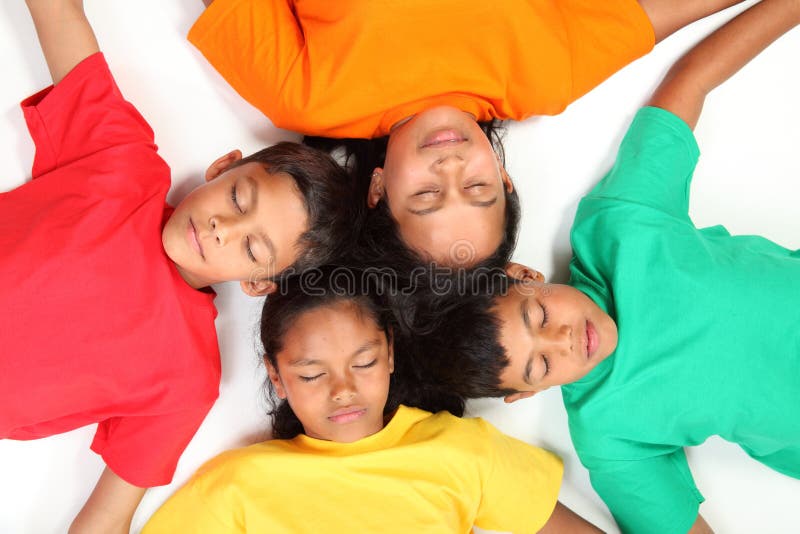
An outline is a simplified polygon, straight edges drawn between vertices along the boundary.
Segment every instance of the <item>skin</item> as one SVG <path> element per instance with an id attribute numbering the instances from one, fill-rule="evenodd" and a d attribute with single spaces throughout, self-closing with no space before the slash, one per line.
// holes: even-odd
<path id="1" fill-rule="evenodd" d="M 286 399 L 303 426 L 305 435 L 318 439 L 347 443 L 356 441 L 376 433 L 384 427 L 384 409 L 389 392 L 390 376 L 394 369 L 393 348 L 387 335 L 355 302 L 342 301 L 305 312 L 294 321 L 285 335 L 282 350 L 275 355 L 277 366 L 267 365 L 269 377 L 279 398 Z"/>
<path id="2" fill-rule="evenodd" d="M 304 203 L 292 177 L 286 173 L 268 174 L 260 164 L 254 162 L 230 167 L 241 158 L 241 152 L 234 151 L 213 162 L 206 172 L 206 184 L 195 189 L 178 205 L 163 229 L 162 240 L 165 251 L 189 285 L 198 289 L 222 281 L 240 280 L 243 291 L 253 296 L 265 294 L 275 289 L 275 284 L 267 279 L 290 266 L 297 258 L 295 243 L 308 226 L 308 218 Z"/>
<path id="3" fill-rule="evenodd" d="M 426 110 L 394 127 L 390 134 L 384 168 L 375 168 L 368 196 L 368 206 L 374 208 L 380 199 L 384 199 L 398 225 L 401 237 L 412 249 L 442 265 L 468 267 L 491 255 L 502 241 L 506 203 L 504 190 L 511 191 L 513 186 L 490 143 L 473 116 L 452 107 L 442 106 Z"/>
<path id="4" fill-rule="evenodd" d="M 558 284 L 545 284 L 543 274 L 519 264 L 508 264 L 507 274 L 521 282 L 510 288 L 507 294 L 496 299 L 494 311 L 501 322 L 501 343 L 505 348 L 510 362 L 501 375 L 502 387 L 517 390 L 515 394 L 506 397 L 506 403 L 531 396 L 550 387 L 573 382 L 583 377 L 615 350 L 617 343 L 617 328 L 612 318 L 583 293 L 570 286 Z M 596 343 L 590 343 L 590 338 L 596 339 Z"/>

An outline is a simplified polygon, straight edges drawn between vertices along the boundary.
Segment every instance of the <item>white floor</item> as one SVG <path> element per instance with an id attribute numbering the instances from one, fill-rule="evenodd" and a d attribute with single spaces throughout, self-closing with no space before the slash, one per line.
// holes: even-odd
<path id="1" fill-rule="evenodd" d="M 233 147 L 248 152 L 283 139 L 297 139 L 296 135 L 275 129 L 261 115 L 238 98 L 183 39 L 202 7 L 200 0 L 87 1 L 86 9 L 121 88 L 153 126 L 162 155 L 173 168 L 173 202 L 199 183 L 206 164 Z M 800 248 L 800 103 L 800 29 L 795 29 L 709 98 L 697 132 L 703 155 L 693 184 L 691 210 L 697 225 L 725 224 L 733 233 L 760 233 L 791 249 Z M 659 45 L 656 51 L 627 68 L 557 117 L 533 119 L 510 127 L 507 138 L 508 168 L 521 194 L 524 216 L 517 260 L 536 266 L 555 281 L 565 281 L 569 253 L 568 231 L 578 199 L 608 169 L 629 120 L 674 59 L 733 12 L 697 24 Z M 133 532 L 138 532 L 149 516 L 205 460 L 222 450 L 263 439 L 268 425 L 261 390 L 264 373 L 257 363 L 255 333 L 260 302 L 241 295 L 237 284 L 217 286 L 218 328 L 223 361 L 221 397 L 183 456 L 173 484 L 148 491 L 134 519 Z M 91 490 L 104 464 L 88 449 L 95 427 L 90 427 L 32 442 L 0 441 L 0 533 L 63 533 Z M 800 482 L 773 472 L 751 460 L 736 447 L 717 438 L 689 451 L 693 473 L 707 500 L 700 510 L 718 533 L 800 533 Z M 4 79 L 0 89 L 0 161 L 5 161 L 0 190 L 15 188 L 29 178 L 33 151 L 17 102 L 48 84 L 49 78 L 23 1 L 0 3 L 0 57 Z M 611 533 L 617 531 L 612 519 L 592 489 L 570 443 L 559 392 L 554 390 L 511 406 L 492 400 L 472 402 L 469 412 L 487 418 L 507 433 L 558 452 L 564 459 L 567 471 L 560 500 Z M 796 406 L 776 406 L 775 410 L 799 410 L 800 400 Z"/>

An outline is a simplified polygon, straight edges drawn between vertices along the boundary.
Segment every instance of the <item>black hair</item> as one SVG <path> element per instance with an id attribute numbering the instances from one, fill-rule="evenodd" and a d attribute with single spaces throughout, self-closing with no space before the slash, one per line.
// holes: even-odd
<path id="1" fill-rule="evenodd" d="M 411 340 L 403 335 L 394 336 L 393 332 L 397 330 L 393 312 L 383 295 L 384 291 L 378 278 L 366 276 L 357 270 L 328 266 L 289 277 L 283 280 L 278 291 L 267 298 L 262 311 L 260 331 L 264 359 L 277 369 L 277 355 L 282 349 L 285 335 L 297 319 L 303 314 L 314 309 L 340 302 L 349 302 L 357 306 L 360 312 L 366 314 L 386 334 L 388 342 L 394 345 L 394 371 L 391 376 L 389 393 L 383 413 L 391 413 L 401 404 L 434 412 L 446 410 L 457 416 L 463 415 L 464 399 L 433 381 L 419 370 L 413 356 Z M 303 432 L 303 427 L 286 400 L 278 399 L 271 382 L 267 380 L 268 393 L 273 407 L 271 413 L 274 438 L 290 439 Z"/>
<path id="2" fill-rule="evenodd" d="M 306 137 L 303 142 L 308 145 L 342 157 L 343 163 L 357 185 L 358 204 L 360 208 L 359 218 L 363 221 L 357 245 L 353 250 L 354 260 L 361 265 L 383 266 L 391 265 L 396 272 L 407 275 L 420 266 L 430 264 L 429 260 L 412 249 L 403 241 L 396 221 L 392 215 L 384 198 L 379 201 L 374 209 L 366 209 L 366 201 L 373 169 L 384 166 L 389 137 L 370 139 L 335 139 L 320 137 Z M 521 214 L 519 198 L 516 189 L 510 192 L 504 188 L 506 202 L 504 220 L 504 233 L 500 244 L 493 254 L 469 269 L 481 269 L 505 266 L 510 259 L 516 244 Z M 502 123 L 497 120 L 478 123 L 500 158 L 501 164 L 505 167 L 505 154 L 502 142 Z"/>
<path id="3" fill-rule="evenodd" d="M 278 279 L 294 272 L 299 272 L 325 264 L 343 255 L 357 235 L 360 222 L 355 186 L 346 171 L 327 153 L 299 143 L 280 142 L 237 161 L 232 167 L 252 162 L 260 163 L 269 174 L 282 172 L 290 175 L 302 197 L 308 216 L 308 228 L 299 238 L 295 245 L 299 253 L 297 260 L 281 273 L 274 273 L 269 279 Z"/>
<path id="4" fill-rule="evenodd" d="M 464 398 L 502 397 L 517 392 L 511 388 L 502 388 L 500 376 L 510 363 L 507 352 L 500 340 L 501 322 L 495 312 L 496 296 L 506 293 L 513 280 L 495 268 L 488 277 L 467 279 L 467 283 L 457 287 L 454 282 L 450 291 L 438 294 L 432 291 L 419 291 L 407 297 L 405 302 L 396 304 L 403 310 L 399 324 L 403 336 L 414 340 L 413 350 L 418 372 L 435 380 L 442 387 Z"/>

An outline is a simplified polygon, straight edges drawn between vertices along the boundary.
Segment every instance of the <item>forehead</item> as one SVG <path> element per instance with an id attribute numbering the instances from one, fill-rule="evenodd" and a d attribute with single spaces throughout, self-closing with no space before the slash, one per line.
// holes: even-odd
<path id="1" fill-rule="evenodd" d="M 424 257 L 430 257 L 442 265 L 469 267 L 492 255 L 503 241 L 505 216 L 505 197 L 501 194 L 497 203 L 487 208 L 483 208 L 466 205 L 447 207 L 427 215 L 416 215 L 406 212 L 397 218 L 400 237 L 413 249 Z"/>
<path id="2" fill-rule="evenodd" d="M 313 357 L 316 361 L 334 360 L 352 355 L 354 351 L 375 340 L 381 341 L 381 347 L 386 345 L 385 335 L 367 311 L 354 301 L 339 301 L 315 308 L 304 312 L 295 319 L 284 335 L 283 349 L 276 355 L 279 362 L 288 363 L 299 358 Z"/>

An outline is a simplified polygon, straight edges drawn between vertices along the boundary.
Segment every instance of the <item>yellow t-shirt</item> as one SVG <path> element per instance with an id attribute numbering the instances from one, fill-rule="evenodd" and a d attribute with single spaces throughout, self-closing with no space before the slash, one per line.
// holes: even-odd
<path id="1" fill-rule="evenodd" d="M 444 412 L 435 414 L 401 406 L 384 430 L 351 444 L 318 440 L 301 435 L 291 440 L 274 440 L 223 453 L 206 464 L 154 514 L 142 534 L 190 532 L 195 534 L 254 533 L 337 533 L 396 532 L 417 533 L 470 532 L 473 525 L 486 529 L 520 533 L 537 532 L 550 517 L 557 499 L 563 470 L 561 460 L 551 453 L 504 435 L 482 419 L 461 419 Z"/>
<path id="2" fill-rule="evenodd" d="M 471 113 L 481 120 L 493 118 L 521 120 L 532 115 L 554 115 L 619 69 L 650 50 L 655 40 L 652 25 L 637 0 L 280 0 L 215 0 L 192 27 L 188 38 L 243 97 L 269 117 L 276 126 L 306 134 L 333 137 L 375 137 L 388 134 L 393 123 L 435 105 L 450 105 Z"/>

